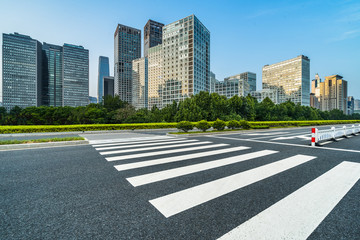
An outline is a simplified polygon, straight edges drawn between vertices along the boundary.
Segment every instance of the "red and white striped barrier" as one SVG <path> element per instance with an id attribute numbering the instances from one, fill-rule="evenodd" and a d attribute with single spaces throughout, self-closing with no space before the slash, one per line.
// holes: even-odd
<path id="1" fill-rule="evenodd" d="M 316 129 L 318 128 L 312 128 L 311 145 L 312 146 L 319 145 L 317 144 L 321 141 L 328 140 L 334 140 L 337 138 L 341 137 L 345 137 L 349 135 L 355 134 L 360 132 L 360 125 L 355 126 L 355 125 L 350 126 L 352 127 L 348 127 L 344 126 L 341 128 L 336 129 L 335 127 L 331 127 L 331 129 L 321 130 Z"/>

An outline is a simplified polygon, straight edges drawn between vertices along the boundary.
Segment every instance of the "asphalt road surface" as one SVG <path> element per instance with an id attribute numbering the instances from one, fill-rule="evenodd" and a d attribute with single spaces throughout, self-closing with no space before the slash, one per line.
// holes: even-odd
<path id="1" fill-rule="evenodd" d="M 235 239 L 360 239 L 360 135 L 356 135 L 333 142 L 323 142 L 321 147 L 310 147 L 310 128 L 274 129 L 239 133 L 185 137 L 166 136 L 164 131 L 82 135 L 90 141 L 89 145 L 0 152 L 0 239 Z"/>

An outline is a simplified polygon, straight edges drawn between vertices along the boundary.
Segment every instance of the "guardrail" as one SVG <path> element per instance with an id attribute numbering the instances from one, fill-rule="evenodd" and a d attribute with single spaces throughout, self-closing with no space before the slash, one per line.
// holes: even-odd
<path id="1" fill-rule="evenodd" d="M 355 135 L 355 134 L 360 132 L 360 125 L 351 125 L 353 126 L 349 127 L 344 126 L 340 128 L 331 127 L 331 129 L 321 130 L 316 129 L 318 128 L 312 128 L 312 132 L 311 145 L 312 146 L 318 145 L 319 141 L 330 140 L 334 140 L 337 138 L 341 137 L 345 137 L 349 135 Z"/>

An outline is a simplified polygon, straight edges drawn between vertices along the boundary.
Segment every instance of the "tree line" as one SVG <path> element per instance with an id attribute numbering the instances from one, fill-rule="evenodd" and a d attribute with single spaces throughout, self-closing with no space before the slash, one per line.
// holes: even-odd
<path id="1" fill-rule="evenodd" d="M 4 107 L 0 107 L 0 125 L 54 125 L 77 124 L 131 123 L 168 122 L 190 121 L 195 122 L 202 120 L 213 121 L 219 119 L 226 121 L 234 120 L 261 121 L 280 121 L 303 120 L 355 120 L 360 119 L 360 114 L 345 115 L 342 111 L 336 109 L 329 111 L 323 111 L 307 106 L 302 106 L 289 101 L 279 104 L 274 104 L 268 97 L 259 103 L 256 98 L 249 96 L 244 97 L 234 96 L 229 99 L 216 93 L 201 92 L 178 103 L 174 102 L 159 110 L 155 105 L 151 110 L 145 109 L 134 110 L 136 109 L 126 102 L 122 101 L 118 96 L 106 96 L 102 103 L 94 104 L 78 107 L 46 107 L 48 106 L 22 108 L 15 106 L 8 113 Z"/>

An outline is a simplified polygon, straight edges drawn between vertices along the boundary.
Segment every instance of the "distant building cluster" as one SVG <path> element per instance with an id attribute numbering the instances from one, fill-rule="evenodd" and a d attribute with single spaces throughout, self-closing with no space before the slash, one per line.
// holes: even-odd
<path id="1" fill-rule="evenodd" d="M 144 44 L 142 57 L 141 36 L 141 30 L 121 24 L 117 24 L 114 35 L 114 76 L 110 76 L 109 57 L 99 56 L 98 71 L 97 97 L 89 97 L 89 51 L 81 46 L 66 44 L 59 46 L 40 42 L 30 37 L 16 33 L 12 34 L 3 34 L 3 94 L 2 105 L 8 110 L 15 106 L 23 107 L 34 106 L 84 106 L 90 103 L 101 103 L 105 97 L 118 95 L 120 99 L 131 104 L 137 109 L 145 108 L 150 109 L 155 106 L 161 109 L 174 101 L 178 102 L 203 91 L 214 93 L 230 98 L 234 96 L 253 96 L 260 102 L 267 98 L 276 104 L 288 101 L 326 111 L 338 109 L 347 114 L 360 113 L 360 101 L 348 95 L 348 85 L 341 75 L 326 76 L 323 83 L 317 73 L 310 86 L 310 59 L 304 55 L 269 65 L 265 65 L 262 69 L 262 90 L 256 90 L 256 74 L 249 71 L 227 77 L 222 81 L 217 80 L 215 73 L 210 71 L 210 32 L 195 15 L 191 15 L 166 25 L 149 19 L 145 25 L 143 38 Z"/>
<path id="2" fill-rule="evenodd" d="M 3 80 L 2 84 L 3 96 L 3 106 L 8 110 L 16 106 L 22 107 L 37 106 L 86 106 L 89 102 L 89 51 L 81 46 L 66 44 L 59 46 L 46 43 L 41 44 L 38 40 L 33 39 L 29 36 L 13 33 L 15 34 L 3 34 Z"/>

